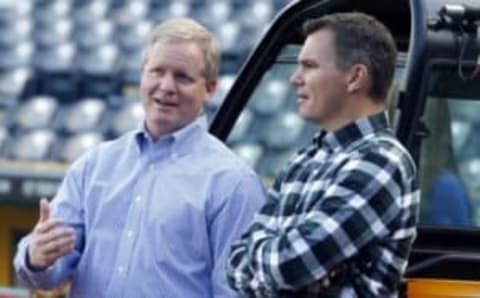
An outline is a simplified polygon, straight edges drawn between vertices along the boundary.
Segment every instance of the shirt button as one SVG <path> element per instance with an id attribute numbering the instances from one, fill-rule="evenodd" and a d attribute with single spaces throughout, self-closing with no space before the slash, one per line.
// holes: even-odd
<path id="1" fill-rule="evenodd" d="M 127 237 L 131 238 L 133 235 L 133 231 L 129 230 L 127 233 Z"/>
<path id="2" fill-rule="evenodd" d="M 136 196 L 135 201 L 138 202 L 142 199 L 141 198 L 140 196 Z"/>
<path id="3" fill-rule="evenodd" d="M 125 269 L 124 268 L 123 266 L 119 266 L 118 268 L 118 272 L 121 273 L 123 273 Z"/>

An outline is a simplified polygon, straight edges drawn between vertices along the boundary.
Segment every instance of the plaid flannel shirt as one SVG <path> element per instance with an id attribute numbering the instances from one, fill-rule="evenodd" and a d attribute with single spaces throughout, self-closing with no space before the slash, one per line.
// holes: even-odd
<path id="1" fill-rule="evenodd" d="M 392 297 L 398 296 L 398 286 L 406 267 L 409 252 L 416 233 L 416 225 L 418 220 L 419 194 L 415 164 L 406 150 L 394 137 L 387 120 L 386 114 L 382 112 L 373 116 L 362 118 L 334 132 L 321 132 L 315 136 L 313 144 L 301 151 L 286 165 L 270 190 L 267 202 L 257 214 L 251 227 L 232 247 L 227 268 L 228 281 L 231 287 L 248 297 Z M 330 285 L 325 287 L 325 279 Z"/>

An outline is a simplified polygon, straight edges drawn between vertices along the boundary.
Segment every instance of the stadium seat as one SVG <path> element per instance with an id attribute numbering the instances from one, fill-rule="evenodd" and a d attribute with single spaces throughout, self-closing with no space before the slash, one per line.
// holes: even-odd
<path id="1" fill-rule="evenodd" d="M 251 130 L 250 128 L 252 124 L 253 116 L 252 112 L 248 109 L 244 109 L 237 120 L 233 129 L 229 135 L 228 139 L 228 143 L 232 144 L 249 141 L 248 136 L 248 135 Z"/>
<path id="2" fill-rule="evenodd" d="M 106 20 L 106 16 L 109 8 L 109 1 L 103 0 L 97 0 L 93 1 L 77 1 L 75 6 L 72 10 L 72 15 L 77 28 L 81 28 L 88 27 L 95 23 L 103 21 L 101 20 Z"/>
<path id="3" fill-rule="evenodd" d="M 93 48 L 97 48 L 109 43 L 113 40 L 114 24 L 109 20 L 102 20 L 98 21 L 94 21 L 81 27 L 76 27 L 73 37 L 78 47 L 82 50 L 89 51 Z"/>
<path id="4" fill-rule="evenodd" d="M 33 9 L 33 5 L 32 1 L 24 0 L 26 1 L 9 0 L 5 0 L 0 2 L 0 24 L 3 25 L 15 22 L 20 19 L 27 18 L 31 13 Z"/>
<path id="5" fill-rule="evenodd" d="M 297 113 L 289 111 L 285 111 L 287 112 L 276 114 L 269 122 L 265 128 L 262 133 L 262 139 L 265 143 L 265 145 L 272 149 L 287 149 L 296 145 L 297 145 L 303 135 L 303 131 L 305 127 L 305 122 L 301 119 Z"/>
<path id="6" fill-rule="evenodd" d="M 56 99 L 50 96 L 37 96 L 30 98 L 21 105 L 16 113 L 15 122 L 16 125 L 19 129 L 26 130 L 45 128 L 49 127 L 52 123 L 53 119 L 58 107 L 58 103 Z"/>
<path id="7" fill-rule="evenodd" d="M 34 54 L 32 63 L 35 68 L 42 71 L 47 72 L 67 72 L 72 70 L 74 59 L 77 53 L 77 49 L 75 44 L 71 42 L 67 41 L 55 45 L 51 45 L 47 47 L 38 48 Z"/>
<path id="8" fill-rule="evenodd" d="M 194 11 L 193 17 L 206 26 L 211 29 L 214 29 L 220 26 L 222 26 L 228 21 L 232 14 L 233 10 L 232 4 L 226 0 L 212 0 L 214 1 L 209 1 L 204 4 L 201 9 L 200 8 L 196 14 Z"/>
<path id="9" fill-rule="evenodd" d="M 263 115 L 271 115 L 276 113 L 284 108 L 288 93 L 289 88 L 286 82 L 276 79 L 270 79 L 266 78 L 262 84 L 261 87 L 256 89 L 251 100 L 251 108 L 257 113 Z"/>
<path id="10" fill-rule="evenodd" d="M 114 136 L 118 136 L 128 131 L 136 128 L 140 125 L 142 121 L 144 116 L 144 112 L 140 102 L 136 101 L 131 103 L 127 104 L 116 113 L 112 121 L 111 126 L 111 130 Z"/>
<path id="11" fill-rule="evenodd" d="M 7 143 L 9 139 L 9 134 L 8 129 L 4 126 L 0 126 L 0 158 L 4 158 L 6 154 L 6 149 Z"/>
<path id="12" fill-rule="evenodd" d="M 73 24 L 71 20 L 67 18 L 60 18 L 45 24 L 36 26 L 33 34 L 33 38 L 36 43 L 38 47 L 44 47 L 51 48 L 57 45 L 68 42 L 71 37 L 73 30 Z"/>
<path id="13" fill-rule="evenodd" d="M 102 134 L 95 132 L 88 132 L 86 133 L 82 133 L 74 135 L 67 139 L 61 151 L 60 156 L 60 160 L 71 163 L 87 151 L 93 148 L 97 145 L 104 140 Z"/>
<path id="14" fill-rule="evenodd" d="M 122 29 L 117 29 L 115 36 L 115 40 L 118 44 L 122 52 L 134 51 L 143 50 L 146 44 L 147 38 L 150 33 L 152 29 L 152 23 L 148 21 L 144 20 Z"/>
<path id="15" fill-rule="evenodd" d="M 29 66 L 32 57 L 34 52 L 34 44 L 29 41 L 24 41 L 12 46 L 8 48 L 0 49 L 0 71 L 10 70 L 11 69 Z"/>
<path id="16" fill-rule="evenodd" d="M 159 7 L 157 5 L 157 9 L 152 10 L 148 15 L 150 20 L 157 23 L 172 17 L 185 17 L 191 15 L 191 3 L 187 0 L 178 0 L 176 1 L 171 1 L 167 4 Z"/>
<path id="17" fill-rule="evenodd" d="M 28 40 L 31 34 L 33 26 L 31 19 L 26 18 L 22 18 L 12 23 L 8 23 L 0 26 L 0 46 L 5 48 L 12 47 L 17 44 Z"/>
<path id="18" fill-rule="evenodd" d="M 147 14 L 149 6 L 145 1 L 126 1 L 121 5 L 117 6 L 114 11 L 111 12 L 111 17 L 114 22 L 119 29 L 125 29 L 134 25 L 146 19 Z"/>
<path id="19" fill-rule="evenodd" d="M 11 156 L 15 159 L 24 160 L 37 160 L 35 161 L 45 160 L 50 158 L 50 154 L 56 140 L 55 133 L 51 130 L 35 130 L 24 134 L 23 134 L 15 138 L 15 142 L 13 148 L 11 152 Z"/>
<path id="20" fill-rule="evenodd" d="M 255 168 L 257 165 L 260 159 L 263 154 L 263 147 L 256 143 L 244 143 L 235 146 L 231 149 L 237 154 L 244 160 L 252 167 Z"/>
<path id="21" fill-rule="evenodd" d="M 6 100 L 12 100 L 16 101 L 22 93 L 26 87 L 26 82 L 30 79 L 32 75 L 32 70 L 27 67 L 25 68 L 21 68 L 13 69 L 9 71 L 0 74 L 0 102 L 4 102 Z"/>
<path id="22" fill-rule="evenodd" d="M 68 18 L 72 8 L 72 0 L 56 0 L 54 1 L 48 0 L 35 1 L 35 6 L 32 15 L 34 18 L 38 25 L 47 24 L 51 22 L 55 22 L 61 18 Z"/>
<path id="23" fill-rule="evenodd" d="M 95 74 L 111 74 L 115 71 L 116 67 L 116 63 L 118 62 L 119 52 L 117 46 L 113 43 L 107 43 L 97 47 L 84 51 L 77 53 L 76 61 L 75 62 L 78 68 L 86 73 Z"/>
<path id="24" fill-rule="evenodd" d="M 68 107 L 68 110 L 64 116 L 63 124 L 63 128 L 69 133 L 78 133 L 83 132 L 92 131 L 96 130 L 101 123 L 102 118 L 107 108 L 106 102 L 102 99 L 98 98 L 87 98 L 78 101 L 72 105 Z"/>

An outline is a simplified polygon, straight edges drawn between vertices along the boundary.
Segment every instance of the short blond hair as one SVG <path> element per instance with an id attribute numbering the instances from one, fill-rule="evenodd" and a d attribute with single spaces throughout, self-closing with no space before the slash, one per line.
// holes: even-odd
<path id="1" fill-rule="evenodd" d="M 205 65 L 204 74 L 207 80 L 216 80 L 218 77 L 221 56 L 219 47 L 214 35 L 198 22 L 190 18 L 185 18 L 173 18 L 165 21 L 155 26 L 152 30 L 145 55 L 146 59 L 152 47 L 159 41 L 166 42 L 193 42 L 198 44 L 203 53 Z"/>

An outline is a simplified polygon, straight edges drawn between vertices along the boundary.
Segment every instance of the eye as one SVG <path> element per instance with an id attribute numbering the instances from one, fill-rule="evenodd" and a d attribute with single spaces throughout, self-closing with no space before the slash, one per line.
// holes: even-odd
<path id="1" fill-rule="evenodd" d="M 148 71 L 148 74 L 153 77 L 160 77 L 163 73 L 164 72 L 160 69 L 157 69 L 153 68 Z"/>
<path id="2" fill-rule="evenodd" d="M 176 80 L 177 80 L 181 83 L 190 83 L 194 82 L 194 78 L 188 74 L 183 72 L 178 72 L 180 73 L 176 73 L 175 76 Z"/>

